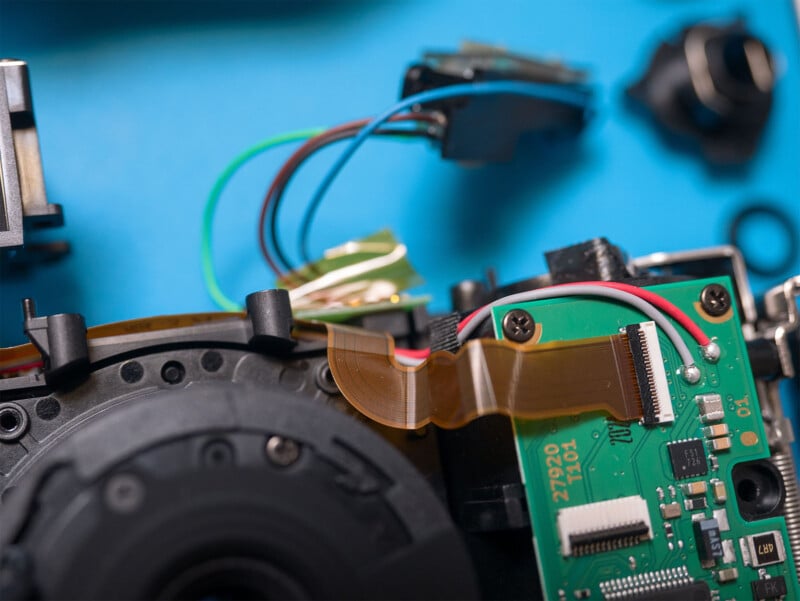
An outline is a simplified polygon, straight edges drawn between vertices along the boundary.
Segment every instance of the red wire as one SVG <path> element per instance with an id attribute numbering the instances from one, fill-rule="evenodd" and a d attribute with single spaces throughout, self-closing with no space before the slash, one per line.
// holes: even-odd
<path id="1" fill-rule="evenodd" d="M 423 359 L 427 358 L 430 354 L 430 348 L 418 349 L 412 349 L 396 348 L 394 354 L 410 358 L 419 359 Z"/>
<path id="2" fill-rule="evenodd" d="M 596 285 L 628 292 L 650 303 L 671 317 L 677 322 L 696 340 L 699 345 L 704 346 L 708 345 L 712 341 L 694 321 L 684 312 L 678 307 L 663 297 L 653 292 L 628 284 L 615 282 L 593 281 L 586 282 L 563 284 L 559 286 L 582 285 Z"/>
<path id="3" fill-rule="evenodd" d="M 675 320 L 694 338 L 699 345 L 704 346 L 710 344 L 711 340 L 689 316 L 678 307 L 663 297 L 653 292 L 629 284 L 601 281 L 586 281 L 582 282 L 567 283 L 551 286 L 551 288 L 560 287 L 567 287 L 577 285 L 591 285 L 612 288 L 627 292 L 651 304 Z M 466 325 L 472 320 L 483 307 L 472 312 L 457 325 L 457 332 L 461 332 Z M 427 354 L 418 356 L 423 358 L 431 354 L 428 348 L 420 351 Z"/>
<path id="4" fill-rule="evenodd" d="M 460 321 L 457 327 L 457 333 L 460 333 L 467 324 L 476 316 L 478 312 L 482 310 L 483 307 L 480 307 L 472 312 L 466 317 Z"/>

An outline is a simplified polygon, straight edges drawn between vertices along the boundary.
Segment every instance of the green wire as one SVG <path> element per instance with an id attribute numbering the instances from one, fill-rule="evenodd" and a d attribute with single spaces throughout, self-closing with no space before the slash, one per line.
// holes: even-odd
<path id="1" fill-rule="evenodd" d="M 201 237 L 201 258 L 202 268 L 205 285 L 212 299 L 222 310 L 235 312 L 242 310 L 242 306 L 229 298 L 220 288 L 213 262 L 211 236 L 214 214 L 225 186 L 236 172 L 248 161 L 271 148 L 289 143 L 306 140 L 324 132 L 329 128 L 323 127 L 317 127 L 293 131 L 271 137 L 262 141 L 247 149 L 237 156 L 227 165 L 214 184 L 208 196 L 204 210 Z"/>

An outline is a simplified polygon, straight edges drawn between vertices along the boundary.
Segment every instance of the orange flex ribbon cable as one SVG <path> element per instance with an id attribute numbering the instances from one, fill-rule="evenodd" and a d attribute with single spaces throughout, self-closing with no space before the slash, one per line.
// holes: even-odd
<path id="1" fill-rule="evenodd" d="M 429 423 L 445 428 L 458 428 L 482 415 L 498 413 L 520 418 L 539 419 L 598 411 L 606 412 L 621 422 L 637 420 L 643 416 L 642 397 L 637 383 L 634 363 L 626 334 L 525 346 L 502 340 L 480 339 L 470 341 L 455 354 L 443 351 L 435 352 L 418 366 L 404 366 L 394 356 L 394 340 L 388 335 L 340 325 L 324 324 L 328 335 L 328 358 L 332 374 L 343 395 L 359 412 L 384 425 L 402 429 L 417 429 Z"/>

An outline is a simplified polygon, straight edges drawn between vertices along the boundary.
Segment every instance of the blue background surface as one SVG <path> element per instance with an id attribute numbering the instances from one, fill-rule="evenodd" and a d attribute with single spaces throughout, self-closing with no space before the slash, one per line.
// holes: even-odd
<path id="1" fill-rule="evenodd" d="M 74 251 L 67 259 L 0 285 L 0 344 L 22 342 L 19 298 L 35 296 L 41 313 L 81 312 L 90 325 L 143 316 L 215 309 L 201 279 L 199 249 L 202 205 L 215 178 L 234 155 L 262 138 L 296 128 L 332 124 L 375 114 L 395 102 L 404 68 L 427 48 L 452 49 L 465 39 L 501 44 L 517 52 L 557 59 L 589 70 L 598 91 L 598 115 L 576 148 L 518 157 L 512 164 L 473 168 L 442 161 L 429 145 L 371 141 L 350 163 L 327 196 L 313 230 L 314 252 L 389 226 L 409 246 L 411 260 L 427 282 L 419 291 L 434 294 L 433 310 L 447 309 L 449 285 L 464 278 L 481 277 L 487 267 L 496 266 L 501 283 L 543 272 L 542 252 L 603 234 L 635 256 L 725 243 L 728 220 L 743 203 L 761 197 L 781 205 L 798 219 L 800 192 L 800 59 L 797 18 L 790 0 L 715 1 L 627 0 L 532 2 L 447 0 L 407 2 L 51 2 L 0 2 L 0 54 L 29 61 L 49 198 L 65 207 L 67 225 L 46 235 L 71 241 Z M 697 19 L 730 19 L 740 13 L 776 54 L 780 73 L 774 111 L 755 159 L 745 168 L 722 173 L 709 168 L 694 155 L 666 147 L 651 124 L 627 109 L 623 101 L 623 88 L 641 75 L 660 40 Z M 257 250 L 255 220 L 264 191 L 290 149 L 283 148 L 252 161 L 232 182 L 220 204 L 214 232 L 215 260 L 224 291 L 240 301 L 249 292 L 273 284 Z M 289 189 L 282 221 L 283 238 L 291 243 L 306 201 L 334 156 L 330 149 L 302 170 Z M 776 232 L 766 225 L 749 232 L 751 248 L 769 258 L 782 252 Z M 800 270 L 798 262 L 778 279 L 752 279 L 757 292 Z"/>

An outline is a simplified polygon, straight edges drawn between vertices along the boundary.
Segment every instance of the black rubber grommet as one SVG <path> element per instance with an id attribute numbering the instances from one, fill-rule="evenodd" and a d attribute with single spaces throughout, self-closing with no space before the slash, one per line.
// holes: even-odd
<path id="1" fill-rule="evenodd" d="M 755 274 L 763 276 L 778 276 L 786 272 L 790 269 L 800 253 L 800 236 L 797 226 L 789 215 L 776 205 L 767 203 L 754 203 L 745 206 L 735 214 L 729 227 L 729 240 L 732 245 L 740 249 L 748 269 Z M 767 217 L 780 226 L 784 233 L 787 244 L 786 254 L 779 260 L 771 264 L 755 261 L 751 255 L 741 245 L 740 235 L 743 227 L 748 221 L 761 217 Z"/>

